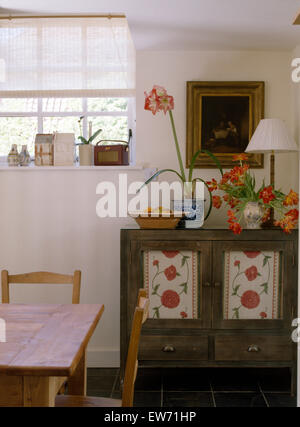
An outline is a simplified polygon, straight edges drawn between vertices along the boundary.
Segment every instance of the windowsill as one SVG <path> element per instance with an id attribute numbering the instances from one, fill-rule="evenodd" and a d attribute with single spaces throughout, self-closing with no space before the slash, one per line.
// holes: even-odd
<path id="1" fill-rule="evenodd" d="M 84 166 L 80 166 L 78 164 L 71 166 L 35 166 L 33 163 L 29 166 L 19 166 L 13 167 L 6 164 L 0 164 L 0 172 L 3 171 L 23 172 L 24 171 L 105 171 L 110 170 L 114 171 L 125 170 L 136 171 L 145 169 L 142 166 Z"/>

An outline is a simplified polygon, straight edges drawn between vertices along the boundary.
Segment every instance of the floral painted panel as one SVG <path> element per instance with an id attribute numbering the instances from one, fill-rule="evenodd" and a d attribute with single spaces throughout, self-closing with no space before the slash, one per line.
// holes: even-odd
<path id="1" fill-rule="evenodd" d="M 144 252 L 144 287 L 147 289 L 150 300 L 149 318 L 155 318 L 176 319 L 197 318 L 198 308 L 198 253 L 191 251 L 160 251 L 150 250 Z"/>
<path id="2" fill-rule="evenodd" d="M 224 261 L 224 319 L 278 319 L 281 315 L 280 311 L 281 291 L 281 257 L 280 252 L 274 251 L 268 251 L 264 252 L 258 251 L 231 251 L 225 252 Z"/>

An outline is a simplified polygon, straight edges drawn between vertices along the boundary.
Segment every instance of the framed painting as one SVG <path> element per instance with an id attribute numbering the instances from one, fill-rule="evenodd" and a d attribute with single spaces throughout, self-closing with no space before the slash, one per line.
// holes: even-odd
<path id="1" fill-rule="evenodd" d="M 194 154 L 199 150 L 204 149 L 208 150 L 217 156 L 223 168 L 230 168 L 235 164 L 232 160 L 233 155 L 244 152 L 259 122 L 264 116 L 264 82 L 259 81 L 243 82 L 208 82 L 188 81 L 187 86 L 187 131 L 186 154 L 186 166 L 189 167 Z M 249 163 L 252 168 L 263 168 L 264 154 L 248 154 Z M 195 167 L 216 168 L 215 164 L 206 154 L 198 156 Z"/>

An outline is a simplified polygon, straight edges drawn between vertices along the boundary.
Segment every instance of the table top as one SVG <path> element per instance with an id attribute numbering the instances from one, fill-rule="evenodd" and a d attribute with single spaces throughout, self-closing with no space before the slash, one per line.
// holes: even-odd
<path id="1" fill-rule="evenodd" d="M 68 376 L 72 375 L 93 333 L 104 310 L 104 305 L 92 304 L 56 305 L 52 304 L 44 305 L 0 304 L 0 319 L 5 319 L 6 329 L 6 342 L 0 342 L 0 373 L 11 375 Z"/>

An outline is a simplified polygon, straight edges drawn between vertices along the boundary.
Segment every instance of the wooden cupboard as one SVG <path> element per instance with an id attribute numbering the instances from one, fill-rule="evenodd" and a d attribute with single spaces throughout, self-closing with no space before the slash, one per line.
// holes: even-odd
<path id="1" fill-rule="evenodd" d="M 150 299 L 149 317 L 144 325 L 140 344 L 139 365 L 147 367 L 290 367 L 292 372 L 292 394 L 296 388 L 296 344 L 291 340 L 292 320 L 297 314 L 297 251 L 298 231 L 287 235 L 278 229 L 262 230 L 244 230 L 238 237 L 228 230 L 220 229 L 174 230 L 156 230 L 122 229 L 121 234 L 121 379 L 123 375 L 133 312 L 139 287 L 146 288 Z"/>

